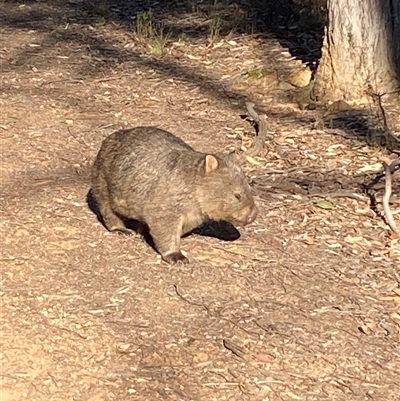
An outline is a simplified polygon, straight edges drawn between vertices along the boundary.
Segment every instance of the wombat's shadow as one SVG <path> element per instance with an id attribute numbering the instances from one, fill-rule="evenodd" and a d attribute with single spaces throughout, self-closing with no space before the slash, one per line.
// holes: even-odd
<path id="1" fill-rule="evenodd" d="M 226 221 L 217 221 L 211 220 L 204 223 L 187 234 L 184 237 L 194 234 L 203 236 L 216 238 L 225 241 L 233 241 L 240 238 L 240 232 L 230 223 Z M 148 245 L 155 249 L 155 245 L 149 231 L 148 226 L 139 221 L 132 219 L 126 219 L 121 216 L 127 228 L 130 229 L 143 236 Z M 90 209 L 96 216 L 99 222 L 104 226 L 104 222 L 100 212 L 98 204 L 93 194 L 92 189 L 90 189 L 87 194 L 86 200 Z"/>

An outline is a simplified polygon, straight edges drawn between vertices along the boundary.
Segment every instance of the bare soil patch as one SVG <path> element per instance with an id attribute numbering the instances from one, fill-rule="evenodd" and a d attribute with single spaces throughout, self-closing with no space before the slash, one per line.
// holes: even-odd
<path id="1" fill-rule="evenodd" d="M 2 401 L 202 400 L 377 400 L 394 401 L 399 399 L 400 339 L 400 243 L 371 205 L 363 189 L 381 169 L 381 161 L 394 159 L 382 147 L 370 145 L 366 137 L 349 128 L 339 134 L 320 125 L 314 111 L 302 110 L 279 85 L 279 77 L 300 66 L 272 34 L 260 36 L 234 30 L 230 36 L 210 36 L 205 10 L 189 8 L 185 2 L 174 2 L 169 24 L 186 21 L 186 38 L 171 37 L 162 57 L 144 49 L 126 22 L 145 2 L 132 5 L 90 9 L 91 2 L 1 2 L 1 190 L 0 194 L 1 232 L 1 397 Z M 118 128 L 152 124 L 174 132 L 194 147 L 204 151 L 235 149 L 243 158 L 243 168 L 250 177 L 260 212 L 257 221 L 244 229 L 237 241 L 225 241 L 193 234 L 181 242 L 191 261 L 189 266 L 167 266 L 140 237 L 129 238 L 108 234 L 86 204 L 90 167 L 103 138 Z M 251 146 L 255 129 L 242 118 L 247 100 L 269 116 L 270 139 L 261 158 L 245 158 L 243 149 Z M 392 206 L 399 227 L 400 176 L 394 174 Z M 333 209 L 321 208 L 320 200 L 330 201 Z M 395 107 L 390 114 L 395 125 L 399 123 Z M 378 201 L 383 195 L 382 185 L 375 190 Z M 242 10 L 236 1 L 229 14 Z M 155 8 L 166 21 L 168 12 Z"/>

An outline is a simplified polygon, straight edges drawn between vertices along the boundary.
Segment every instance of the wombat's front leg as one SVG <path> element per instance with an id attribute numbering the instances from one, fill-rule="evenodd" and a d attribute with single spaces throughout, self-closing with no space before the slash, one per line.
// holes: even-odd
<path id="1" fill-rule="evenodd" d="M 188 259 L 182 254 L 180 248 L 180 244 L 182 232 L 182 225 L 180 222 L 173 227 L 169 224 L 159 225 L 165 222 L 174 220 L 165 219 L 164 221 L 158 221 L 148 224 L 150 228 L 150 233 L 158 251 L 161 255 L 163 260 L 170 264 L 179 263 L 189 263 Z"/>

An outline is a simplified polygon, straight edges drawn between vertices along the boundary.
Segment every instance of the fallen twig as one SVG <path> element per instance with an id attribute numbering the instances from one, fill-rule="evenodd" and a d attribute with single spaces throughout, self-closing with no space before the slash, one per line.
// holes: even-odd
<path id="1" fill-rule="evenodd" d="M 240 358 L 244 358 L 245 352 L 244 348 L 241 346 L 228 339 L 223 339 L 223 343 L 224 347 Z"/>
<path id="2" fill-rule="evenodd" d="M 371 95 L 380 115 L 384 135 L 386 143 L 385 147 L 393 153 L 400 154 L 400 139 L 393 134 L 389 128 L 386 115 L 385 110 L 382 104 L 382 97 L 386 94 L 378 94 L 371 91 Z"/>
<path id="3" fill-rule="evenodd" d="M 84 81 L 80 79 L 79 80 L 75 79 L 65 78 L 66 79 L 61 79 L 46 81 L 39 84 L 38 87 L 43 87 L 43 86 L 55 83 L 59 83 L 63 82 L 77 84 L 77 83 L 81 84 L 86 85 Z"/>
<path id="4" fill-rule="evenodd" d="M 387 223 L 391 229 L 396 235 L 400 236 L 400 234 L 393 217 L 389 204 L 390 198 L 392 191 L 392 174 L 390 166 L 385 162 L 383 162 L 383 166 L 385 171 L 385 190 L 384 195 L 382 199 L 382 202 L 384 210 Z M 399 161 L 400 163 L 400 158 Z"/>
<path id="5" fill-rule="evenodd" d="M 260 153 L 264 147 L 267 135 L 267 131 L 268 127 L 267 122 L 268 117 L 264 114 L 258 115 L 254 109 L 255 104 L 251 102 L 246 102 L 246 107 L 249 114 L 253 119 L 256 124 L 256 128 L 257 136 L 254 141 L 252 147 L 249 151 L 249 154 L 256 155 Z"/>
<path id="6" fill-rule="evenodd" d="M 378 174 L 377 175 L 372 182 L 364 186 L 365 194 L 370 198 L 371 204 L 371 209 L 376 213 L 382 217 L 382 213 L 380 213 L 377 207 L 378 203 L 376 196 L 369 191 L 372 189 L 376 190 L 376 184 L 385 176 L 385 185 L 384 194 L 382 198 L 382 204 L 384 209 L 385 215 L 385 220 L 392 230 L 394 232 L 398 235 L 400 235 L 395 223 L 394 225 L 394 230 L 389 222 L 394 223 L 393 214 L 392 214 L 389 206 L 389 202 L 392 190 L 392 176 L 396 171 L 400 169 L 400 158 L 396 158 L 389 166 L 387 163 L 383 162 L 384 171 Z"/>
<path id="7" fill-rule="evenodd" d="M 312 197 L 317 197 L 315 196 L 326 198 L 351 198 L 357 200 L 366 200 L 366 199 L 363 195 L 351 192 L 341 191 L 337 191 L 335 192 L 325 192 L 327 193 L 321 192 L 311 193 L 307 196 Z"/>
<path id="8" fill-rule="evenodd" d="M 178 286 L 174 284 L 173 287 L 177 296 L 184 301 L 191 305 L 192 305 L 204 308 L 207 312 L 208 314 L 210 311 L 207 305 L 200 303 L 191 301 L 186 298 L 187 297 L 183 295 L 178 288 Z"/>
<path id="9" fill-rule="evenodd" d="M 368 193 L 368 190 L 373 188 L 385 175 L 385 171 L 384 171 L 380 173 L 379 173 L 371 183 L 367 185 L 365 185 L 365 189 Z M 400 169 L 400 158 L 399 158 L 395 160 L 389 165 L 390 173 L 393 174 L 399 169 Z"/>

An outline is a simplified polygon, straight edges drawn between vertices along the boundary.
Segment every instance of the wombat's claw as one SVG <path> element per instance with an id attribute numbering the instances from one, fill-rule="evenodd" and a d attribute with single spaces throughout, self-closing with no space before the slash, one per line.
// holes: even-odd
<path id="1" fill-rule="evenodd" d="M 127 228 L 113 228 L 115 229 L 111 229 L 110 231 L 119 235 L 133 235 L 134 233 L 135 232 Z"/>
<path id="2" fill-rule="evenodd" d="M 173 253 L 163 256 L 163 260 L 171 264 L 186 264 L 190 261 L 180 252 L 173 252 Z"/>

